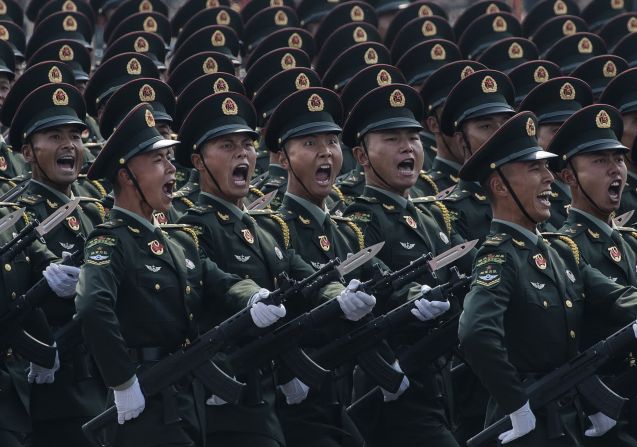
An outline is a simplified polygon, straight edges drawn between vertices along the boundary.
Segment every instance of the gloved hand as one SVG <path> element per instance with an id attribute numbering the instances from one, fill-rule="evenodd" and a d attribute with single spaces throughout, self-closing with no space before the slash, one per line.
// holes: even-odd
<path id="1" fill-rule="evenodd" d="M 52 263 L 44 270 L 43 275 L 49 285 L 55 294 L 59 297 L 74 297 L 76 285 L 78 281 L 80 270 L 78 267 L 59 264 L 55 263 Z M 62 252 L 63 261 L 72 255 L 68 252 Z"/>
<path id="2" fill-rule="evenodd" d="M 593 426 L 585 431 L 585 436 L 590 437 L 601 437 L 614 427 L 618 422 L 602 413 L 598 412 L 588 417 L 591 422 Z"/>
<path id="3" fill-rule="evenodd" d="M 51 369 L 40 366 L 30 361 L 27 378 L 29 383 L 33 383 L 35 381 L 36 384 L 50 384 L 54 382 L 54 377 L 55 373 L 59 370 L 60 365 L 59 358 L 57 351 L 56 350 L 56 355 L 54 365 Z"/>
<path id="4" fill-rule="evenodd" d="M 429 285 L 425 284 L 421 286 L 421 292 L 424 297 L 414 301 L 415 308 L 410 311 L 418 320 L 425 321 L 434 319 L 449 310 L 451 304 L 447 301 L 430 301 L 425 297 L 432 289 Z"/>
<path id="5" fill-rule="evenodd" d="M 123 425 L 125 421 L 133 419 L 139 416 L 145 407 L 145 399 L 141 391 L 137 377 L 135 376 L 134 382 L 127 388 L 123 390 L 114 390 L 114 398 L 118 416 L 118 423 Z"/>
<path id="6" fill-rule="evenodd" d="M 253 321 L 257 327 L 262 328 L 268 327 L 286 315 L 286 309 L 282 304 L 277 306 L 273 305 L 269 305 L 262 302 L 261 301 L 267 298 L 270 292 L 266 289 L 262 288 L 250 298 L 249 303 L 251 304 L 250 313 Z"/>
<path id="7" fill-rule="evenodd" d="M 219 406 L 227 404 L 227 402 L 218 396 L 214 394 L 213 394 L 206 400 L 206 404 L 210 406 Z"/>
<path id="8" fill-rule="evenodd" d="M 372 310 L 376 302 L 375 297 L 362 291 L 356 291 L 361 282 L 356 279 L 352 279 L 344 290 L 336 298 L 346 318 L 352 321 L 357 321 L 360 319 Z"/>
<path id="9" fill-rule="evenodd" d="M 410 383 L 407 375 L 404 375 L 403 379 L 400 385 L 398 390 L 394 393 L 390 392 L 386 390 L 381 387 L 382 395 L 383 393 L 384 402 L 388 402 L 393 401 L 399 398 L 409 387 Z M 399 363 L 397 359 L 392 365 L 395 370 L 402 373 Z"/>
<path id="10" fill-rule="evenodd" d="M 507 431 L 499 435 L 499 439 L 502 444 L 506 444 L 523 436 L 535 429 L 536 423 L 536 419 L 531 409 L 528 400 L 522 407 L 509 415 L 513 426 L 512 430 Z"/>
<path id="11" fill-rule="evenodd" d="M 286 397 L 286 403 L 289 405 L 299 404 L 307 398 L 310 388 L 300 380 L 295 378 L 290 381 L 282 385 L 279 385 L 279 388 Z"/>
<path id="12" fill-rule="evenodd" d="M 632 326 L 635 337 L 636 339 L 637 337 L 637 322 L 632 325 Z"/>

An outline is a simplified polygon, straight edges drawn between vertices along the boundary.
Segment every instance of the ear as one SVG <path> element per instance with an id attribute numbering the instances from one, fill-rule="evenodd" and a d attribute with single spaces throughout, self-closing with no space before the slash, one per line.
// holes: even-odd
<path id="1" fill-rule="evenodd" d="M 125 185 L 123 184 L 133 185 L 133 183 L 125 168 L 120 168 L 117 173 L 117 180 L 119 185 Z"/>
<path id="2" fill-rule="evenodd" d="M 466 143 L 462 133 L 457 131 L 458 132 L 454 132 L 454 134 L 452 138 L 454 143 L 456 147 L 461 148 L 462 148 L 463 154 L 465 154 L 468 152 L 468 148 L 466 147 Z"/>
<path id="3" fill-rule="evenodd" d="M 488 181 L 488 186 L 491 190 L 494 196 L 499 197 L 505 197 L 509 194 L 508 189 L 505 185 L 500 176 L 496 174 L 493 174 Z"/>
<path id="4" fill-rule="evenodd" d="M 364 167 L 369 165 L 369 160 L 367 152 L 364 150 L 362 146 L 359 145 L 352 148 L 352 153 L 358 164 Z"/>
<path id="5" fill-rule="evenodd" d="M 434 116 L 430 115 L 426 117 L 425 122 L 425 123 L 427 127 L 432 133 L 436 134 L 441 132 L 439 126 L 438 121 Z"/>
<path id="6" fill-rule="evenodd" d="M 200 154 L 198 153 L 195 153 L 191 154 L 191 161 L 193 165 L 198 171 L 202 171 L 204 168 L 202 159 Z"/>
<path id="7" fill-rule="evenodd" d="M 572 188 L 577 187 L 577 181 L 573 171 L 570 167 L 565 167 L 567 168 L 562 169 L 557 175 L 561 178 L 563 182 L 567 184 Z"/>
<path id="8" fill-rule="evenodd" d="M 288 171 L 290 166 L 286 151 L 282 149 L 278 152 L 278 160 L 280 165 Z"/>
<path id="9" fill-rule="evenodd" d="M 25 160 L 27 163 L 31 163 L 35 161 L 33 155 L 33 149 L 31 145 L 31 144 L 26 143 L 22 145 L 22 155 Z"/>

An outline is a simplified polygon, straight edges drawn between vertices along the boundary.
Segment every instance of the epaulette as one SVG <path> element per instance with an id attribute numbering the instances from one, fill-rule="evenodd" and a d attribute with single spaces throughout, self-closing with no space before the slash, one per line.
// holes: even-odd
<path id="1" fill-rule="evenodd" d="M 336 185 L 332 185 L 332 189 L 337 196 L 340 201 L 345 202 L 346 199 L 343 193 Z"/>
<path id="2" fill-rule="evenodd" d="M 250 186 L 249 188 L 249 192 L 257 196 L 258 197 L 263 197 L 265 194 L 257 188 L 253 186 Z"/>
<path id="3" fill-rule="evenodd" d="M 379 203 L 379 201 L 378 199 L 374 197 L 364 196 L 360 196 L 355 198 L 355 201 L 359 201 L 369 203 Z"/>
<path id="4" fill-rule="evenodd" d="M 566 244 L 570 249 L 574 257 L 576 264 L 579 265 L 580 261 L 580 252 L 578 247 L 576 243 L 569 237 L 559 233 L 548 232 L 544 233 L 544 231 L 541 235 L 548 238 L 557 238 Z"/>
<path id="5" fill-rule="evenodd" d="M 449 211 L 445 205 L 442 202 L 438 201 L 434 201 L 433 203 L 440 211 L 442 215 L 443 219 L 447 232 L 447 236 L 450 237 L 452 229 L 451 218 Z"/>
<path id="6" fill-rule="evenodd" d="M 96 228 L 111 229 L 119 227 L 124 225 L 126 223 L 121 219 L 115 219 L 97 225 Z"/>
<path id="7" fill-rule="evenodd" d="M 295 214 L 290 210 L 284 209 L 279 208 L 276 212 L 284 221 L 292 220 L 295 218 Z"/>
<path id="8" fill-rule="evenodd" d="M 90 182 L 98 191 L 102 198 L 108 195 L 108 193 L 100 181 L 96 180 L 91 180 Z"/>
<path id="9" fill-rule="evenodd" d="M 417 204 L 427 203 L 431 203 L 436 201 L 436 197 L 434 196 L 421 196 L 423 197 L 419 197 L 411 199 L 412 203 Z"/>
<path id="10" fill-rule="evenodd" d="M 585 227 L 581 224 L 577 223 L 579 224 L 572 225 L 565 229 L 560 229 L 560 234 L 566 233 L 567 235 L 572 236 L 578 235 L 584 231 Z M 592 234 L 588 234 L 594 237 L 592 238 L 595 238 Z"/>
<path id="11" fill-rule="evenodd" d="M 439 194 L 439 190 L 437 185 L 431 177 L 423 170 L 421 170 L 419 175 L 420 179 L 427 183 L 431 187 L 435 194 Z"/>
<path id="12" fill-rule="evenodd" d="M 453 202 L 457 202 L 466 198 L 470 196 L 471 194 L 468 190 L 464 190 L 457 188 L 455 188 L 451 193 L 446 196 L 443 200 Z"/>
<path id="13" fill-rule="evenodd" d="M 15 182 L 16 184 L 21 183 L 25 181 L 30 179 L 30 176 L 26 174 L 21 174 L 21 175 L 11 178 L 11 181 Z"/>
<path id="14" fill-rule="evenodd" d="M 276 177 L 269 177 L 267 181 L 264 183 L 263 187 L 274 187 L 279 188 L 287 182 L 287 178 L 278 176 Z"/>
<path id="15" fill-rule="evenodd" d="M 338 176 L 335 182 L 338 185 L 353 186 L 361 182 L 365 177 L 357 171 L 351 171 L 339 177 Z"/>
<path id="16" fill-rule="evenodd" d="M 247 210 L 247 213 L 251 216 L 256 216 L 269 215 L 274 213 L 274 211 L 266 208 L 267 209 L 257 209 Z"/>
<path id="17" fill-rule="evenodd" d="M 330 216 L 333 221 L 346 224 L 353 232 L 356 236 L 359 247 L 359 250 L 363 250 L 365 247 L 365 241 L 364 234 L 358 225 L 349 217 L 338 216 L 334 215 L 335 216 Z"/>
<path id="18" fill-rule="evenodd" d="M 270 213 L 272 214 L 267 215 L 278 224 L 281 229 L 283 237 L 284 245 L 285 249 L 289 249 L 290 239 L 290 233 L 288 225 L 280 215 L 275 213 Z"/>
<path id="19" fill-rule="evenodd" d="M 35 205 L 40 203 L 44 201 L 44 197 L 40 195 L 36 194 L 30 194 L 28 195 L 24 195 L 19 198 L 19 202 L 21 202 L 25 203 L 29 205 Z"/>
<path id="20" fill-rule="evenodd" d="M 189 208 L 188 212 L 193 212 L 200 215 L 206 214 L 212 212 L 213 208 L 210 206 L 194 206 Z"/>
<path id="21" fill-rule="evenodd" d="M 195 245 L 198 250 L 199 248 L 199 239 L 196 230 L 192 226 L 185 224 L 163 224 L 159 226 L 163 231 L 170 230 L 179 230 L 186 233 L 192 238 Z"/>
<path id="22" fill-rule="evenodd" d="M 496 234 L 487 236 L 487 237 L 483 245 L 488 246 L 499 246 L 506 241 L 511 238 L 511 235 L 510 235 L 506 233 L 498 233 Z"/>

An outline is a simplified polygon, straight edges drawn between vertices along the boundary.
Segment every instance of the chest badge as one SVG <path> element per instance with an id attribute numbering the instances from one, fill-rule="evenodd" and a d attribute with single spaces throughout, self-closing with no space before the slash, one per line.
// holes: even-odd
<path id="1" fill-rule="evenodd" d="M 613 246 L 608 248 L 609 253 L 612 259 L 616 262 L 620 262 L 622 258 L 621 253 L 617 247 L 615 246 Z"/>
<path id="2" fill-rule="evenodd" d="M 547 267 L 547 262 L 546 260 L 541 253 L 533 256 L 533 258 L 537 267 L 541 270 L 545 270 Z"/>
<path id="3" fill-rule="evenodd" d="M 254 242 L 254 237 L 249 229 L 242 229 L 241 232 L 244 238 L 249 244 L 253 244 Z"/>
<path id="4" fill-rule="evenodd" d="M 279 247 L 277 246 L 275 246 L 274 249 L 275 254 L 278 259 L 281 260 L 283 259 L 283 254 Z"/>
<path id="5" fill-rule="evenodd" d="M 156 273 L 160 271 L 161 270 L 161 266 L 147 265 L 144 266 L 151 272 Z"/>
<path id="6" fill-rule="evenodd" d="M 159 256 L 163 254 L 164 252 L 164 246 L 158 240 L 154 240 L 148 243 L 148 245 L 152 253 Z"/>
<path id="7" fill-rule="evenodd" d="M 186 258 L 185 257 L 185 262 L 186 266 L 189 270 L 193 270 L 195 268 L 195 264 L 190 259 Z"/>
<path id="8" fill-rule="evenodd" d="M 326 252 L 330 250 L 330 242 L 326 235 L 322 235 L 318 237 L 320 246 Z"/>
<path id="9" fill-rule="evenodd" d="M 168 222 L 168 220 L 166 216 L 163 212 L 157 212 L 153 215 L 156 219 L 158 224 L 163 225 L 167 224 Z"/>
<path id="10" fill-rule="evenodd" d="M 545 284 L 544 283 L 530 282 L 531 285 L 535 288 L 539 290 L 542 290 L 545 286 Z"/>
<path id="11" fill-rule="evenodd" d="M 406 249 L 408 250 L 412 249 L 415 245 L 416 244 L 405 242 L 400 242 L 401 246 Z"/>
<path id="12" fill-rule="evenodd" d="M 573 273 L 569 270 L 566 270 L 566 275 L 571 282 L 574 283 L 575 281 L 575 277 Z"/>
<path id="13" fill-rule="evenodd" d="M 416 229 L 417 227 L 416 221 L 410 216 L 406 215 L 408 216 L 403 216 L 404 219 L 408 226 L 412 228 L 412 229 Z"/>
<path id="14" fill-rule="evenodd" d="M 74 231 L 78 231 L 80 229 L 80 225 L 78 219 L 74 216 L 70 216 L 66 218 L 69 228 L 70 228 Z"/>
<path id="15" fill-rule="evenodd" d="M 250 256 L 242 255 L 235 255 L 235 257 L 239 262 L 243 263 L 247 262 L 250 258 Z"/>

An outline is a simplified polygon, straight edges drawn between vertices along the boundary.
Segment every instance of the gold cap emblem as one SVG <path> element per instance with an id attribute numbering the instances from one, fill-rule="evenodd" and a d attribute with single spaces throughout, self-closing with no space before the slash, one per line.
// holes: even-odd
<path id="1" fill-rule="evenodd" d="M 146 109 L 145 112 L 145 121 L 148 127 L 155 127 L 155 121 L 154 117 L 152 113 L 149 109 Z"/>
<path id="2" fill-rule="evenodd" d="M 376 79 L 378 86 L 381 86 L 386 85 L 392 83 L 392 78 L 390 74 L 385 69 L 381 69 L 378 73 Z"/>
<path id="3" fill-rule="evenodd" d="M 62 11 L 69 12 L 77 12 L 77 6 L 73 1 L 69 0 L 66 0 L 62 6 Z"/>
<path id="4" fill-rule="evenodd" d="M 285 70 L 293 68 L 297 67 L 296 66 L 296 61 L 294 57 L 294 56 L 289 53 L 287 53 L 282 57 L 281 62 L 281 67 Z"/>
<path id="5" fill-rule="evenodd" d="M 156 32 L 158 28 L 158 25 L 156 21 L 153 17 L 148 17 L 144 20 L 143 25 L 143 27 L 144 31 L 149 32 Z"/>
<path id="6" fill-rule="evenodd" d="M 295 86 L 297 90 L 302 90 L 308 88 L 310 85 L 310 81 L 306 74 L 305 73 L 301 73 L 296 77 L 295 82 Z"/>
<path id="7" fill-rule="evenodd" d="M 623 9 L 625 5 L 625 4 L 624 0 L 611 0 L 611 8 L 614 9 Z"/>
<path id="8" fill-rule="evenodd" d="M 127 64 L 127 73 L 130 75 L 140 75 L 142 71 L 141 69 L 141 65 L 139 62 L 136 58 L 131 58 Z"/>
<path id="9" fill-rule="evenodd" d="M 0 14 L 4 15 L 7 14 L 7 7 L 4 1 L 0 0 Z"/>
<path id="10" fill-rule="evenodd" d="M 593 50 L 591 41 L 587 37 L 583 37 L 578 43 L 578 49 L 579 53 L 583 54 L 587 54 L 592 53 Z"/>
<path id="11" fill-rule="evenodd" d="M 483 93 L 493 93 L 497 92 L 497 83 L 494 78 L 488 75 L 483 78 L 481 85 Z"/>
<path id="12" fill-rule="evenodd" d="M 143 37 L 139 37 L 135 40 L 134 45 L 134 50 L 139 53 L 145 53 L 149 51 L 149 44 L 147 40 Z"/>
<path id="13" fill-rule="evenodd" d="M 368 38 L 368 36 L 365 30 L 361 27 L 356 27 L 353 33 L 353 40 L 358 43 L 366 42 Z"/>
<path id="14" fill-rule="evenodd" d="M 365 52 L 364 56 L 364 60 L 367 65 L 371 65 L 379 63 L 378 62 L 378 55 L 374 48 L 370 48 Z"/>
<path id="15" fill-rule="evenodd" d="M 440 44 L 435 44 L 432 48 L 430 52 L 431 59 L 440 61 L 441 60 L 446 60 L 446 51 L 444 47 Z"/>
<path id="16" fill-rule="evenodd" d="M 289 47 L 294 48 L 300 49 L 303 45 L 303 41 L 302 37 L 297 33 L 295 32 L 289 37 L 288 42 Z"/>
<path id="17" fill-rule="evenodd" d="M 563 100 L 574 100 L 576 96 L 576 92 L 574 88 L 571 83 L 567 82 L 566 82 L 561 86 L 560 91 L 560 98 Z"/>
<path id="18" fill-rule="evenodd" d="M 59 88 L 54 91 L 52 98 L 52 101 L 55 106 L 67 106 L 69 102 L 69 99 L 67 94 L 63 89 Z"/>
<path id="19" fill-rule="evenodd" d="M 535 83 L 541 83 L 545 82 L 549 79 L 549 75 L 547 70 L 546 70 L 544 66 L 538 66 L 535 70 L 533 75 Z"/>
<path id="20" fill-rule="evenodd" d="M 64 19 L 63 24 L 63 29 L 66 31 L 76 31 L 77 29 L 77 22 L 74 17 L 70 16 L 68 16 Z"/>
<path id="21" fill-rule="evenodd" d="M 390 106 L 396 108 L 405 107 L 406 100 L 404 95 L 401 90 L 396 89 L 391 93 L 389 98 Z"/>
<path id="22" fill-rule="evenodd" d="M 231 98 L 225 98 L 222 103 L 222 110 L 223 114 L 228 116 L 231 115 L 237 115 L 239 111 L 238 106 L 235 101 Z"/>
<path id="23" fill-rule="evenodd" d="M 365 14 L 363 10 L 360 6 L 356 5 L 351 9 L 350 14 L 352 21 L 363 21 L 365 18 Z"/>
<path id="24" fill-rule="evenodd" d="M 613 61 L 609 60 L 604 64 L 603 69 L 603 76 L 607 78 L 611 78 L 616 76 L 617 74 L 617 69 L 616 65 Z"/>
<path id="25" fill-rule="evenodd" d="M 576 24 L 571 20 L 569 19 L 564 22 L 564 23 L 562 27 L 562 31 L 564 36 L 566 36 L 574 34 L 577 32 L 577 28 Z"/>
<path id="26" fill-rule="evenodd" d="M 277 12 L 276 13 L 274 17 L 274 21 L 277 26 L 286 26 L 288 23 L 288 17 L 286 13 L 281 10 Z"/>
<path id="27" fill-rule="evenodd" d="M 461 71 L 460 78 L 461 80 L 474 73 L 475 71 L 471 66 L 467 66 Z"/>
<path id="28" fill-rule="evenodd" d="M 283 0 L 270 0 L 270 7 L 279 7 L 284 6 Z"/>
<path id="29" fill-rule="evenodd" d="M 72 61 L 74 58 L 74 53 L 72 49 L 69 45 L 65 44 L 60 49 L 58 54 L 60 60 L 65 62 Z"/>
<path id="30" fill-rule="evenodd" d="M 224 34 L 221 30 L 217 30 L 215 31 L 214 31 L 211 37 L 211 42 L 214 48 L 215 47 L 222 47 L 226 44 L 226 39 Z"/>
<path id="31" fill-rule="evenodd" d="M 497 4 L 493 3 L 492 3 L 486 8 L 485 13 L 488 14 L 499 12 L 500 12 L 500 9 Z"/>
<path id="32" fill-rule="evenodd" d="M 431 9 L 428 5 L 424 5 L 420 7 L 418 13 L 418 17 L 431 16 L 433 16 L 434 15 L 432 10 Z"/>
<path id="33" fill-rule="evenodd" d="M 48 73 L 48 78 L 51 83 L 61 83 L 62 81 L 62 74 L 60 70 L 57 66 L 52 66 Z"/>
<path id="34" fill-rule="evenodd" d="M 145 102 L 150 102 L 155 101 L 156 94 L 154 89 L 150 85 L 146 84 L 144 84 L 140 89 L 138 93 L 139 93 L 139 97 L 140 101 Z"/>
<path id="35" fill-rule="evenodd" d="M 554 3 L 553 8 L 555 15 L 562 15 L 567 14 L 568 10 L 568 8 L 566 4 L 562 0 L 558 0 Z"/>
<path id="36" fill-rule="evenodd" d="M 524 55 L 524 51 L 522 47 L 519 43 L 515 42 L 510 45 L 510 46 L 508 50 L 508 55 L 510 59 L 519 59 L 523 57 Z"/>
<path id="37" fill-rule="evenodd" d="M 314 112 L 319 112 L 324 110 L 324 102 L 322 98 L 318 94 L 314 93 L 313 92 L 308 99 L 307 103 L 307 107 L 309 111 Z"/>
<path id="38" fill-rule="evenodd" d="M 206 3 L 206 9 L 210 9 L 211 8 L 220 6 L 218 0 L 207 0 Z"/>
<path id="39" fill-rule="evenodd" d="M 611 119 L 608 113 L 603 109 L 602 109 L 597 114 L 595 119 L 597 127 L 603 129 L 610 128 L 611 126 Z"/>
<path id="40" fill-rule="evenodd" d="M 423 36 L 428 37 L 433 36 L 437 34 L 437 28 L 435 24 L 431 21 L 429 20 L 425 20 L 421 28 L 421 33 L 422 31 Z"/>
<path id="41" fill-rule="evenodd" d="M 218 70 L 218 65 L 216 61 L 216 60 L 211 57 L 207 57 L 203 63 L 202 67 L 203 71 L 204 74 L 216 73 Z"/>
<path id="42" fill-rule="evenodd" d="M 627 23 L 627 30 L 631 33 L 637 32 L 637 18 L 631 16 Z"/>
<path id="43" fill-rule="evenodd" d="M 507 23 L 505 19 L 501 16 L 496 16 L 498 17 L 495 17 L 492 23 L 492 29 L 496 32 L 506 32 L 507 30 Z"/>
<path id="44" fill-rule="evenodd" d="M 216 93 L 227 92 L 229 91 L 229 87 L 226 81 L 222 78 L 218 78 L 213 84 L 213 92 Z"/>
<path id="45" fill-rule="evenodd" d="M 9 40 L 10 35 L 9 32 L 5 26 L 1 25 L 0 26 L 0 40 Z"/>
<path id="46" fill-rule="evenodd" d="M 153 11 L 153 7 L 151 2 L 148 0 L 142 0 L 139 5 L 139 9 L 138 7 L 139 12 L 151 12 Z"/>
<path id="47" fill-rule="evenodd" d="M 526 131 L 529 137 L 530 135 L 531 137 L 536 135 L 536 128 L 534 120 L 530 117 L 527 119 L 526 126 Z"/>
<path id="48" fill-rule="evenodd" d="M 216 19 L 216 23 L 220 25 L 226 25 L 230 24 L 230 17 L 227 11 L 221 11 L 217 14 Z"/>

